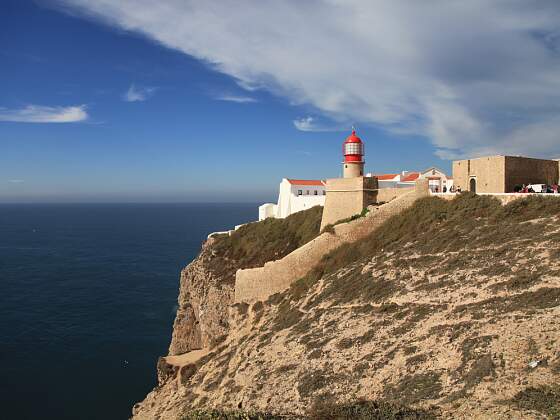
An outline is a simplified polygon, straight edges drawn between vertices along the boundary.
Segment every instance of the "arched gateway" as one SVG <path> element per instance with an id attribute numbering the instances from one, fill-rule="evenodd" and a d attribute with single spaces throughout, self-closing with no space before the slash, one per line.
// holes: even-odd
<path id="1" fill-rule="evenodd" d="M 476 193 L 476 180 L 475 178 L 471 178 L 470 180 L 469 191 Z"/>

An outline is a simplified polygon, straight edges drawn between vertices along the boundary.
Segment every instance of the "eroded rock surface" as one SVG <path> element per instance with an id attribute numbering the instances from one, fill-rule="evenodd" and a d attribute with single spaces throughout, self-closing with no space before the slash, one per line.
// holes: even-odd
<path id="1" fill-rule="evenodd" d="M 228 328 L 228 308 L 233 300 L 234 282 L 230 277 L 216 276 L 211 265 L 216 263 L 225 264 L 221 261 L 216 262 L 212 247 L 214 240 L 210 239 L 204 243 L 201 254 L 181 272 L 177 314 L 173 328 L 173 333 L 169 351 L 169 355 L 177 355 L 190 351 L 209 347 L 217 340 L 227 334 Z"/>

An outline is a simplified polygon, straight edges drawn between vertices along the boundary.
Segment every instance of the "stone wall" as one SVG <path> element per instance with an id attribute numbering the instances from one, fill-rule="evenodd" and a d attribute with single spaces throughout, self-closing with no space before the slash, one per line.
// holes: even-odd
<path id="1" fill-rule="evenodd" d="M 392 200 L 410 192 L 414 190 L 414 187 L 407 188 L 381 188 L 377 190 L 376 197 L 376 203 L 386 203 Z"/>
<path id="2" fill-rule="evenodd" d="M 266 263 L 263 267 L 240 270 L 236 272 L 235 293 L 235 302 L 252 302 L 266 299 L 273 294 L 286 290 L 293 282 L 306 275 L 320 260 L 324 255 L 345 243 L 353 242 L 362 238 L 369 234 L 389 218 L 401 212 L 412 205 L 417 198 L 429 195 L 428 180 L 424 179 L 418 181 L 415 187 L 386 204 L 378 207 L 371 207 L 369 213 L 364 217 L 334 227 L 334 233 L 323 233 L 318 237 L 279 260 Z"/>
<path id="3" fill-rule="evenodd" d="M 559 183 L 559 161 L 519 157 L 505 156 L 505 192 L 513 192 L 516 185 L 529 184 L 546 184 L 550 185 Z"/>
<path id="4" fill-rule="evenodd" d="M 492 156 L 483 158 L 455 161 L 453 163 L 453 180 L 455 188 L 459 187 L 464 191 L 470 190 L 470 178 L 476 178 L 476 192 L 487 193 L 498 193 L 505 192 L 505 156 Z"/>
<path id="5" fill-rule="evenodd" d="M 238 270 L 236 274 L 235 291 L 235 302 L 252 302 L 260 300 L 265 300 L 271 295 L 282 291 L 288 288 L 292 282 L 304 276 L 313 268 L 323 255 L 343 244 L 341 238 L 328 233 L 323 234 L 279 260 L 268 262 L 262 267 Z"/>
<path id="6" fill-rule="evenodd" d="M 476 193 L 511 193 L 516 185 L 528 184 L 533 183 L 538 184 L 542 183 L 551 185 L 559 182 L 560 173 L 559 168 L 559 162 L 554 160 L 537 159 L 517 156 L 493 156 L 474 159 L 453 161 L 453 171 L 454 187 L 460 187 L 464 191 L 470 190 L 470 178 L 476 178 Z"/>
<path id="7" fill-rule="evenodd" d="M 326 196 L 321 225 L 321 229 L 328 225 L 361 213 L 367 206 L 376 202 L 376 198 L 378 187 L 377 177 L 355 177 L 353 178 L 344 178 L 328 179 L 326 182 Z"/>

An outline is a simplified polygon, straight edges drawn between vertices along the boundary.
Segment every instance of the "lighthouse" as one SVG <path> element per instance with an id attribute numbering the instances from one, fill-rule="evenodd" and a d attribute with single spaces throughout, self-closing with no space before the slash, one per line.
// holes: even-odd
<path id="1" fill-rule="evenodd" d="M 363 158 L 364 156 L 364 145 L 361 139 L 356 134 L 355 130 L 352 130 L 351 135 L 347 137 L 343 144 L 343 153 L 344 157 L 343 166 L 343 178 L 353 178 L 363 176 L 364 162 Z"/>
<path id="2" fill-rule="evenodd" d="M 377 177 L 373 176 L 364 176 L 364 145 L 362 141 L 356 134 L 353 128 L 351 133 L 345 140 L 342 146 L 342 150 L 344 158 L 343 165 L 343 178 L 327 179 L 325 183 L 326 196 L 321 223 L 321 230 L 331 224 L 333 225 L 340 221 L 359 215 L 370 205 L 376 203 L 379 190 Z"/>

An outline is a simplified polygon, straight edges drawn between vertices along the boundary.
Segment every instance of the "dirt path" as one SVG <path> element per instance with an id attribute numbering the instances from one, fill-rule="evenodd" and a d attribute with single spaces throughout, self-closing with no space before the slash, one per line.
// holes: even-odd
<path id="1" fill-rule="evenodd" d="M 169 356 L 165 357 L 166 362 L 170 365 L 180 367 L 186 366 L 186 365 L 195 363 L 204 356 L 208 354 L 208 349 L 199 349 L 201 350 L 196 350 L 179 355 Z"/>

